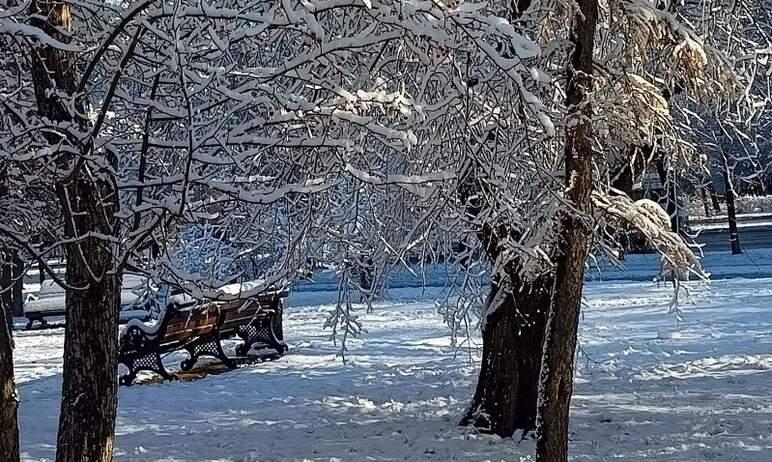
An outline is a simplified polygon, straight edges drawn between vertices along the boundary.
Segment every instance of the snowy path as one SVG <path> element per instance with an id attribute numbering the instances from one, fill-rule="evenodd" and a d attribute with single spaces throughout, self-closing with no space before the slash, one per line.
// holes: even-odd
<path id="1" fill-rule="evenodd" d="M 348 364 L 334 358 L 337 348 L 326 339 L 329 333 L 321 329 L 327 307 L 292 307 L 285 314 L 285 333 L 293 348 L 285 358 L 194 381 L 120 388 L 117 460 L 135 461 L 329 461 L 520 460 L 533 452 L 533 443 L 472 434 L 455 425 L 473 391 L 476 371 L 462 353 L 455 357 L 447 333 L 431 302 L 385 304 L 362 318 L 369 332 L 360 340 L 351 341 Z M 646 283 L 589 283 L 581 330 L 582 356 L 573 406 L 572 451 L 574 460 L 739 461 L 772 461 L 772 279 L 714 281 L 708 290 L 695 294 L 695 305 L 682 304 L 685 321 L 678 326 L 674 315 L 666 313 L 671 291 Z M 63 328 L 19 333 L 16 365 L 21 395 L 21 433 L 25 460 L 47 460 L 53 457 L 57 421 Z"/>

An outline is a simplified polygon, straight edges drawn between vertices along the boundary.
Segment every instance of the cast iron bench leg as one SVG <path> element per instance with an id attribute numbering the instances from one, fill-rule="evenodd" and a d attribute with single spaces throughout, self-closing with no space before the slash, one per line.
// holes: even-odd
<path id="1" fill-rule="evenodd" d="M 166 380 L 173 380 L 177 377 L 168 373 L 163 365 L 160 355 L 157 351 L 154 351 L 132 359 L 122 361 L 129 369 L 129 373 L 120 378 L 120 383 L 127 386 L 132 384 L 138 372 L 144 370 L 150 371 L 159 375 Z"/>
<path id="2" fill-rule="evenodd" d="M 234 361 L 227 357 L 223 350 L 221 342 L 218 335 L 213 335 L 201 339 L 185 347 L 190 357 L 181 362 L 180 367 L 183 371 L 188 371 L 193 367 L 201 356 L 209 356 L 220 360 L 227 367 L 231 369 L 235 367 Z"/>
<path id="3" fill-rule="evenodd" d="M 241 327 L 237 334 L 244 342 L 236 348 L 237 355 L 242 356 L 246 355 L 253 346 L 258 343 L 263 344 L 268 348 L 274 349 L 280 354 L 285 353 L 288 349 L 281 336 L 281 327 L 278 328 L 278 334 L 275 326 L 276 320 L 276 314 L 272 314 L 269 319 L 262 319 L 258 325 L 249 325 Z"/>
<path id="4" fill-rule="evenodd" d="M 271 341 L 273 345 L 277 350 L 279 354 L 283 354 L 287 352 L 288 348 L 283 338 L 282 311 L 284 311 L 280 308 L 271 316 L 270 323 L 270 329 Z"/>

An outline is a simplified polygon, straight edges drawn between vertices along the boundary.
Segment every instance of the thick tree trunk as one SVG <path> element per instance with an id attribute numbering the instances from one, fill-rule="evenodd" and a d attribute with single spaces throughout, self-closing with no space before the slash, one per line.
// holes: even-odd
<path id="1" fill-rule="evenodd" d="M 18 395 L 15 383 L 13 356 L 14 343 L 13 338 L 13 299 L 12 295 L 13 267 L 15 253 L 4 248 L 0 250 L 0 459 L 9 462 L 16 462 L 20 460 L 17 412 L 18 408 Z M 8 196 L 7 177 L 7 170 L 4 166 L 0 171 L 0 197 Z"/>
<path id="2" fill-rule="evenodd" d="M 506 264 L 507 281 L 493 277 L 485 308 L 486 316 L 483 323 L 483 356 L 476 390 L 471 404 L 460 425 L 472 425 L 481 431 L 507 437 L 519 429 L 529 431 L 533 429 L 535 420 L 542 344 L 551 288 L 551 276 L 528 283 L 519 278 L 520 267 L 517 261 L 511 261 Z M 495 264 L 500 254 L 499 240 L 507 236 L 516 239 L 516 233 L 506 224 L 495 227 L 483 222 L 478 237 L 491 264 Z M 482 195 L 482 187 L 477 181 L 468 181 L 464 184 L 470 189 L 461 190 L 461 200 L 467 204 L 467 211 L 471 217 L 479 217 L 481 209 L 479 199 Z"/>
<path id="3" fill-rule="evenodd" d="M 487 314 L 483 328 L 483 356 L 476 389 L 471 404 L 459 425 L 476 427 L 480 431 L 509 437 L 517 430 L 532 431 L 535 427 L 539 377 L 541 366 L 541 355 L 551 284 L 543 279 L 530 283 L 520 280 L 518 262 L 509 262 L 508 269 L 510 284 L 499 284 L 500 281 L 492 281 L 485 308 Z M 499 238 L 515 233 L 506 223 L 495 230 L 490 223 L 485 223 L 478 237 L 493 265 L 499 256 Z M 467 203 L 467 212 L 474 217 L 479 216 L 481 211 L 478 196 L 482 191 L 482 187 L 471 174 L 461 193 L 462 202 Z M 510 4 L 510 22 L 516 22 L 531 5 L 531 0 L 513 0 Z M 497 303 L 497 308 L 492 310 L 491 303 Z"/>
<path id="4" fill-rule="evenodd" d="M 56 462 L 108 462 L 112 460 L 117 399 L 117 355 L 118 309 L 120 301 L 120 278 L 113 270 L 112 244 L 108 237 L 117 235 L 117 192 L 110 169 L 102 166 L 116 163 L 113 158 L 98 165 L 88 159 L 100 155 L 78 140 L 68 140 L 70 144 L 81 149 L 81 157 L 60 154 L 58 159 L 67 175 L 57 180 L 56 189 L 61 204 L 68 243 L 65 247 L 67 292 L 62 399 L 57 442 Z M 32 76 L 39 113 L 55 122 L 73 122 L 83 127 L 87 126 L 71 108 L 82 114 L 86 113 L 84 102 L 72 98 L 76 89 L 75 60 L 71 53 L 43 45 L 32 51 Z M 67 32 L 71 30 L 71 12 L 67 4 L 50 0 L 33 0 L 30 5 L 31 23 L 63 43 L 68 41 Z M 63 140 L 54 134 L 48 133 L 52 146 Z"/>
<path id="5" fill-rule="evenodd" d="M 0 247 L 0 297 L 4 306 L 1 315 L 0 321 L 7 325 L 8 333 L 12 345 L 12 339 L 14 308 L 13 299 L 13 265 L 15 261 L 15 253 L 4 247 Z M 7 183 L 7 166 L 3 165 L 0 169 L 0 198 L 4 198 L 9 194 Z"/>
<path id="6" fill-rule="evenodd" d="M 586 260 L 589 251 L 590 229 L 584 221 L 590 213 L 593 184 L 592 156 L 592 111 L 590 95 L 592 88 L 594 37 L 598 11 L 598 0 L 578 0 L 579 11 L 575 11 L 570 36 L 574 49 L 568 71 L 567 105 L 572 123 L 567 124 L 565 146 L 566 198 L 576 210 L 563 212 L 561 219 L 561 236 L 556 263 L 555 282 L 545 340 L 539 392 L 536 458 L 537 462 L 559 462 L 568 460 L 568 438 L 570 402 L 573 390 L 574 360 Z"/>
<path id="7" fill-rule="evenodd" d="M 12 300 L 10 288 L 12 279 L 11 265 L 8 263 L 12 255 L 8 252 L 1 252 L 0 256 L 2 266 L 0 273 L 0 290 L 4 290 L 0 296 L 0 347 L 0 453 L 3 461 L 14 462 L 19 461 L 20 456 L 19 449 L 19 439 L 17 415 L 18 403 L 18 396 L 14 378 L 12 324 Z"/>
<path id="8" fill-rule="evenodd" d="M 83 461 L 112 462 L 115 422 L 117 403 L 117 342 L 120 283 L 118 276 L 110 272 L 112 257 L 110 249 L 97 239 L 89 238 L 80 244 L 72 244 L 67 247 L 67 259 L 66 278 L 68 286 L 89 287 L 85 290 L 68 290 L 66 296 L 66 324 L 64 350 L 63 385 L 56 458 L 56 462 L 78 462 Z M 81 181 L 64 189 L 68 194 L 72 194 L 85 204 L 102 208 L 95 196 L 98 190 L 89 183 Z M 99 229 L 104 227 L 89 222 L 94 210 L 73 209 L 74 219 L 80 223 L 78 234 L 82 236 L 86 229 Z M 91 271 L 97 276 L 96 281 L 91 275 Z M 78 217 L 77 212 L 87 212 Z M 64 205 L 74 207 L 75 203 Z M 111 216 L 111 211 L 104 214 Z"/>
<path id="9" fill-rule="evenodd" d="M 460 425 L 471 425 L 482 431 L 509 438 L 516 430 L 531 431 L 535 429 L 538 388 L 543 340 L 552 284 L 549 277 L 544 277 L 532 283 L 517 282 L 513 285 L 492 284 L 486 305 L 487 316 L 483 328 L 483 355 L 478 383 L 470 408 Z"/>
<path id="10" fill-rule="evenodd" d="M 731 251 L 734 255 L 742 253 L 740 244 L 735 205 L 735 193 L 731 179 L 729 163 L 726 155 L 723 155 L 723 175 L 725 186 L 725 197 L 727 208 L 727 214 L 729 226 L 729 232 L 731 248 Z"/>

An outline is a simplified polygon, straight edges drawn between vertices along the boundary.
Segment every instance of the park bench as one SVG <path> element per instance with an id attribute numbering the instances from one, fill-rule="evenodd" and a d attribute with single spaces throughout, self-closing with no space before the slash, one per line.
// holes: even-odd
<path id="1" fill-rule="evenodd" d="M 165 379 L 175 379 L 166 369 L 162 361 L 162 355 L 184 349 L 189 356 L 179 364 L 183 371 L 190 370 L 203 355 L 218 359 L 228 368 L 236 367 L 233 358 L 227 356 L 223 349 L 222 341 L 235 336 L 243 341 L 235 349 L 236 356 L 245 356 L 253 347 L 274 349 L 280 356 L 288 350 L 283 340 L 282 323 L 282 298 L 287 295 L 286 291 L 272 291 L 248 298 L 223 302 L 198 302 L 189 297 L 175 296 L 162 313 L 160 319 L 152 326 L 136 321 L 130 321 L 120 338 L 119 361 L 128 368 L 128 373 L 120 378 L 122 385 L 131 385 L 138 372 L 144 370 L 156 373 Z"/>

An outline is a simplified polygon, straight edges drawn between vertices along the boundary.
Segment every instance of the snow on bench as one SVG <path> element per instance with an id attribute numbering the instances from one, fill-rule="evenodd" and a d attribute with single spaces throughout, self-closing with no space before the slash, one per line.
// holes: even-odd
<path id="1" fill-rule="evenodd" d="M 228 368 L 233 368 L 237 365 L 223 350 L 222 340 L 236 336 L 243 342 L 235 348 L 236 356 L 245 356 L 255 346 L 273 349 L 280 356 L 288 350 L 283 338 L 282 323 L 282 299 L 287 296 L 287 291 L 269 289 L 257 294 L 225 301 L 198 301 L 188 295 L 173 295 L 157 320 L 148 324 L 135 319 L 128 323 L 120 336 L 119 360 L 129 371 L 119 379 L 122 385 L 131 385 L 140 371 L 151 371 L 168 380 L 176 377 L 167 371 L 161 359 L 161 354 L 184 349 L 189 356 L 179 366 L 184 371 L 190 370 L 202 355 L 217 358 Z M 222 294 L 239 295 L 260 287 L 256 284 L 240 283 L 218 289 Z"/>

